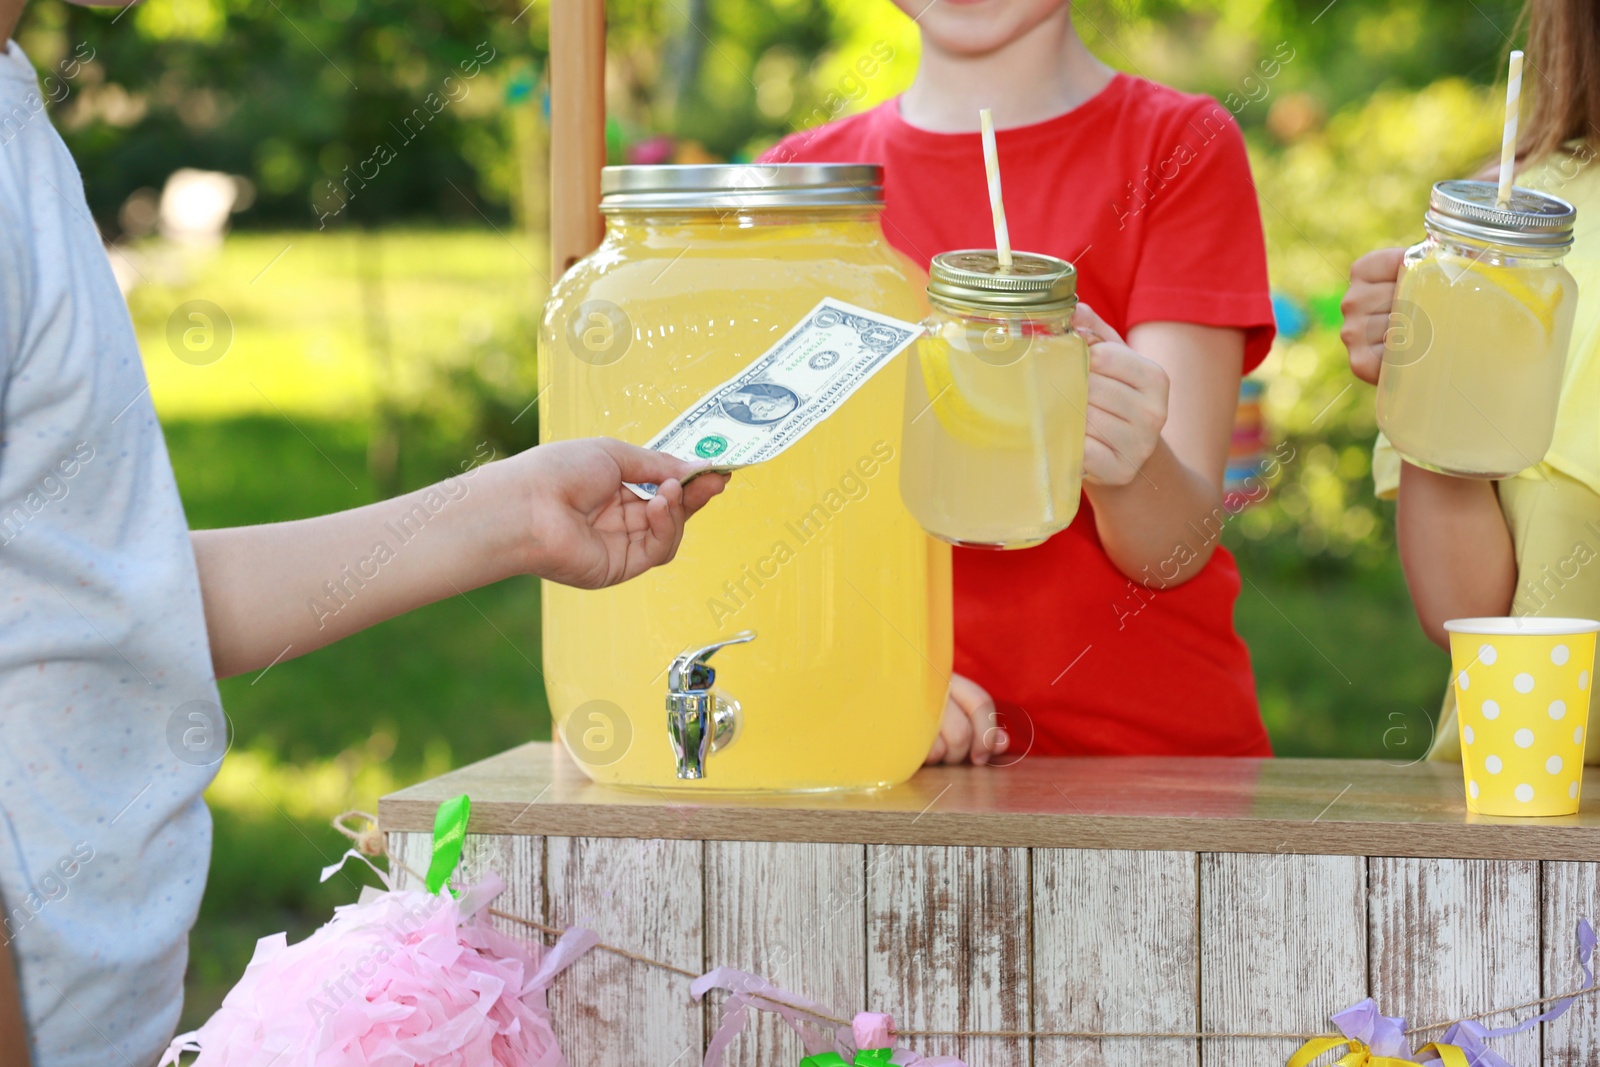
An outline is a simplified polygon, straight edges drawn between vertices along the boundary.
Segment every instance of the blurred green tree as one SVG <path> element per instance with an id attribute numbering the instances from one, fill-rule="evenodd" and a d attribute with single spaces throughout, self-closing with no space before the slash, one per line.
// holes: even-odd
<path id="1" fill-rule="evenodd" d="M 1505 56 L 1515 35 L 1523 0 L 1274 0 L 1082 0 L 1073 4 L 1080 31 L 1108 62 L 1123 68 L 1144 67 L 1153 78 L 1221 97 L 1239 88 L 1238 83 L 1278 41 L 1288 42 L 1298 54 L 1280 89 L 1310 94 L 1330 114 L 1381 89 L 1419 89 L 1444 76 L 1459 76 L 1482 85 L 1504 75 Z M 1259 116 L 1241 117 L 1247 128 L 1260 121 Z"/>
<path id="2" fill-rule="evenodd" d="M 126 11 L 81 9 L 56 0 L 33 0 L 20 39 L 43 72 L 73 53 L 93 55 L 53 106 L 54 117 L 86 174 L 90 205 L 103 225 L 116 232 L 119 209 L 135 189 L 158 188 L 176 166 L 196 166 L 248 176 L 258 194 L 244 222 L 259 226 L 371 223 L 404 218 L 470 222 L 508 219 L 520 183 L 507 98 L 539 108 L 542 86 L 529 93 L 547 64 L 548 5 L 522 0 L 441 0 L 420 6 L 387 0 L 149 0 Z M 677 158 L 746 158 L 784 134 L 881 101 L 909 83 L 918 53 L 915 26 L 884 0 L 611 0 L 608 87 L 614 159 L 625 159 L 628 146 L 655 135 L 670 138 Z M 1261 60 L 1286 41 L 1296 55 L 1272 88 L 1329 115 L 1381 88 L 1421 88 L 1446 75 L 1491 83 L 1515 33 L 1517 0 L 1178 0 L 1084 0 L 1073 5 L 1080 30 L 1099 55 L 1118 67 L 1220 97 L 1251 93 Z M 1247 131 L 1263 127 L 1269 112 L 1264 106 L 1239 113 Z"/>
<path id="3" fill-rule="evenodd" d="M 501 115 L 503 94 L 516 61 L 544 62 L 545 6 L 509 0 L 442 0 L 420 5 L 376 0 L 152 0 L 124 11 L 83 9 L 52 0 L 37 0 L 29 8 L 18 36 L 41 71 L 52 71 L 68 54 L 93 55 L 55 104 L 53 116 L 87 177 L 86 190 L 95 216 L 114 230 L 120 206 L 139 187 L 159 188 L 173 168 L 190 165 L 248 176 L 257 188 L 251 219 L 271 225 L 310 225 L 337 206 L 339 222 L 367 223 L 409 215 L 476 221 L 481 198 L 503 216 L 512 180 L 504 165 L 510 133 Z"/>

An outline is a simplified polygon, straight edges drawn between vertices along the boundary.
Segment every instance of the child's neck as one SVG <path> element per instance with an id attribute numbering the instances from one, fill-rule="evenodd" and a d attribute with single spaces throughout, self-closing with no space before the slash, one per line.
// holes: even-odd
<path id="1" fill-rule="evenodd" d="M 924 34 L 922 55 L 914 82 L 899 100 L 900 116 L 913 126 L 936 132 L 970 132 L 979 130 L 978 108 L 990 107 L 998 129 L 1035 124 L 1068 112 L 1103 90 L 1116 73 L 1092 55 L 1073 29 L 1067 5 L 1058 13 L 1006 45 L 983 55 L 964 55 L 941 50 Z"/>

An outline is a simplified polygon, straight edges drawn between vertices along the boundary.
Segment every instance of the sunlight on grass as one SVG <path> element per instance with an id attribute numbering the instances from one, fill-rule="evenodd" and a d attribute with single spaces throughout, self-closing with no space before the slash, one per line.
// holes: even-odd
<path id="1" fill-rule="evenodd" d="M 154 241 L 124 252 L 124 272 L 137 280 L 128 300 L 156 408 L 164 419 L 283 413 L 360 421 L 381 398 L 410 408 L 424 402 L 438 371 L 463 361 L 473 345 L 509 323 L 534 320 L 545 291 L 546 250 L 522 235 L 471 230 L 453 231 L 388 230 L 377 232 L 236 234 L 213 253 L 182 250 Z M 215 323 L 189 317 L 209 310 L 190 301 L 206 301 L 222 312 Z M 220 358 L 210 359 L 230 327 L 233 334 Z"/>
<path id="2" fill-rule="evenodd" d="M 379 798 L 411 784 L 411 775 L 399 779 L 386 761 L 395 744 L 392 737 L 376 731 L 366 745 L 346 750 L 332 759 L 304 759 L 286 763 L 261 748 L 230 751 L 205 796 L 210 807 L 243 817 L 260 818 L 281 815 L 303 822 L 321 822 L 352 808 L 375 813 Z M 434 737 L 427 743 L 419 780 L 431 779 L 453 768 L 451 747 L 443 737 Z"/>

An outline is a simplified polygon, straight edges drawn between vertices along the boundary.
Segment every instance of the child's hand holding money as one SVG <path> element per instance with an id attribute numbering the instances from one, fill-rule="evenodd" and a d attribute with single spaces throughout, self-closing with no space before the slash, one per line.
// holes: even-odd
<path id="1" fill-rule="evenodd" d="M 528 497 L 523 570 L 547 579 L 584 588 L 598 588 L 624 581 L 672 559 L 681 541 L 687 519 L 727 485 L 728 474 L 696 473 L 702 468 L 671 456 L 602 437 L 546 444 L 505 461 L 504 467 L 516 471 Z M 623 487 L 624 482 L 657 484 L 654 498 L 645 501 Z"/>
<path id="2" fill-rule="evenodd" d="M 219 677 L 261 669 L 289 655 L 301 655 L 405 611 L 515 575 L 531 573 L 561 583 L 594 589 L 629 579 L 672 559 L 684 534 L 685 521 L 725 486 L 728 477 L 661 453 L 599 438 L 545 444 L 393 499 L 311 519 L 192 533 L 215 671 Z M 624 488 L 624 481 L 654 482 L 661 488 L 653 500 L 642 500 Z"/>

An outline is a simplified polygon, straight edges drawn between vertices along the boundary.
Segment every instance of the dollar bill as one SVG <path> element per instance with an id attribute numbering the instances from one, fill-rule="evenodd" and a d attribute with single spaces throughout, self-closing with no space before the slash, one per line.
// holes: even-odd
<path id="1" fill-rule="evenodd" d="M 695 463 L 709 463 L 712 470 L 731 471 L 769 460 L 789 448 L 841 406 L 868 379 L 913 342 L 923 329 L 918 325 L 885 316 L 826 297 L 776 343 L 734 377 L 712 390 L 645 445 L 649 448 Z M 654 484 L 628 485 L 643 499 L 655 495 Z"/>

